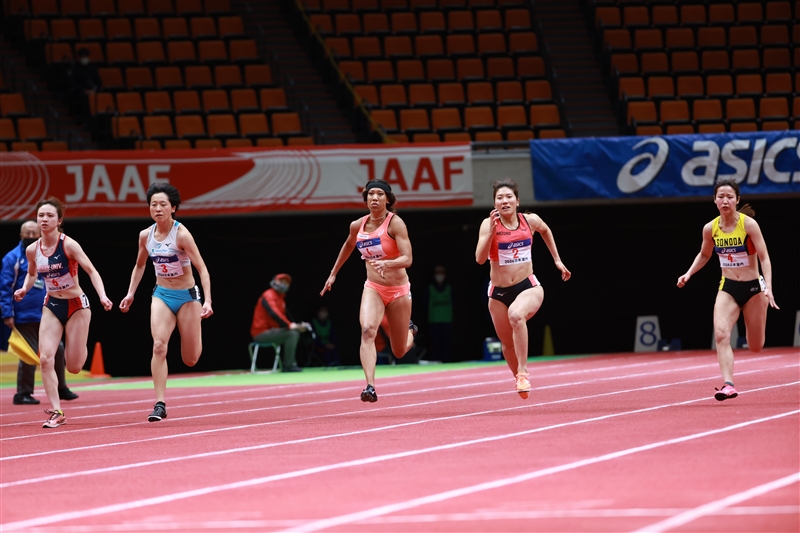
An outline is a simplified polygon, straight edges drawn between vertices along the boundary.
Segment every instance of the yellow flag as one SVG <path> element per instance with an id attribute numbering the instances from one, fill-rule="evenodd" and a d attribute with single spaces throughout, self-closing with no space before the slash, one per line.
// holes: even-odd
<path id="1" fill-rule="evenodd" d="M 16 328 L 13 328 L 8 341 L 9 349 L 8 351 L 12 353 L 25 363 L 33 365 L 38 365 L 40 361 L 38 354 L 34 352 L 30 346 Z"/>

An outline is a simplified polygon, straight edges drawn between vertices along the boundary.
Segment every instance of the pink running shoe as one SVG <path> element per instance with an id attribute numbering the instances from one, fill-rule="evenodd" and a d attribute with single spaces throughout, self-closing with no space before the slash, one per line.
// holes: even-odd
<path id="1" fill-rule="evenodd" d="M 528 378 L 530 374 L 524 373 L 519 373 L 516 377 L 516 390 L 522 399 L 526 399 L 529 397 L 529 393 L 531 389 L 531 386 Z"/>
<path id="2" fill-rule="evenodd" d="M 735 398 L 739 395 L 737 391 L 734 387 L 732 383 L 726 381 L 721 389 L 714 389 L 717 391 L 714 396 L 716 400 L 721 401 L 728 399 Z"/>
<path id="3" fill-rule="evenodd" d="M 43 428 L 55 428 L 65 424 L 66 422 L 66 418 L 62 410 L 54 410 L 46 409 L 43 411 L 51 417 L 43 424 Z"/>

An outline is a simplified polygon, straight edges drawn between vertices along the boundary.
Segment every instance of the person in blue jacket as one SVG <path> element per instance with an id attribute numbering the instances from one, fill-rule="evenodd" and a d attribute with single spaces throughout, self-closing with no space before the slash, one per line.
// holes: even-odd
<path id="1" fill-rule="evenodd" d="M 0 273 L 0 306 L 3 322 L 9 329 L 16 328 L 34 351 L 38 353 L 38 335 L 45 295 L 44 282 L 40 276 L 34 286 L 21 301 L 15 302 L 13 296 L 15 291 L 22 287 L 29 266 L 25 251 L 27 247 L 40 237 L 40 229 L 35 221 L 27 221 L 21 226 L 20 243 L 3 257 Z M 36 365 L 31 365 L 20 361 L 17 374 L 17 391 L 13 398 L 13 403 L 17 405 L 35 405 L 41 402 L 33 396 Z M 63 342 L 58 348 L 55 361 L 55 367 L 58 380 L 58 392 L 61 400 L 74 400 L 79 396 L 68 389 L 65 378 L 65 356 Z"/>

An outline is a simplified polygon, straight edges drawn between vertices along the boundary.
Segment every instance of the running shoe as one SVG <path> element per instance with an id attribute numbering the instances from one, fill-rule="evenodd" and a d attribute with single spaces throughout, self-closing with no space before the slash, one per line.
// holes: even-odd
<path id="1" fill-rule="evenodd" d="M 734 388 L 733 383 L 727 382 L 726 381 L 721 389 L 714 389 L 717 391 L 714 396 L 715 399 L 719 401 L 723 401 L 727 399 L 736 398 L 738 394 L 737 390 Z"/>
<path id="2" fill-rule="evenodd" d="M 43 411 L 51 417 L 43 424 L 43 428 L 55 428 L 65 424 L 66 422 L 66 418 L 62 410 L 56 410 L 46 409 Z"/>
<path id="3" fill-rule="evenodd" d="M 522 399 L 526 399 L 529 397 L 529 393 L 531 389 L 531 386 L 528 378 L 530 374 L 524 373 L 519 373 L 516 377 L 516 390 L 519 394 Z"/>
<path id="4" fill-rule="evenodd" d="M 167 418 L 167 413 L 164 402 L 159 401 L 154 405 L 154 409 L 152 413 L 148 417 L 148 422 L 155 422 Z"/>
<path id="5" fill-rule="evenodd" d="M 412 336 L 416 337 L 419 327 L 412 322 L 414 321 L 410 321 L 409 325 L 409 329 L 412 333 Z"/>
<path id="6" fill-rule="evenodd" d="M 367 385 L 367 387 L 362 391 L 361 396 L 361 400 L 364 402 L 370 402 L 372 403 L 377 402 L 378 398 L 375 390 L 373 385 Z"/>

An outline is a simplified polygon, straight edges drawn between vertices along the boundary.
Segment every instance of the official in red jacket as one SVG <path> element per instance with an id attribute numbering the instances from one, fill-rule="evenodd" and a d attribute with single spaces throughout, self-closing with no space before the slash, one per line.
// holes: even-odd
<path id="1" fill-rule="evenodd" d="M 251 335 L 254 342 L 272 343 L 282 346 L 281 352 L 283 372 L 298 372 L 302 370 L 296 363 L 296 349 L 302 333 L 308 330 L 308 325 L 304 323 L 297 323 L 292 320 L 286 306 L 285 298 L 292 281 L 291 275 L 283 273 L 277 275 L 270 281 L 270 288 L 263 293 L 255 306 L 251 328 Z"/>

